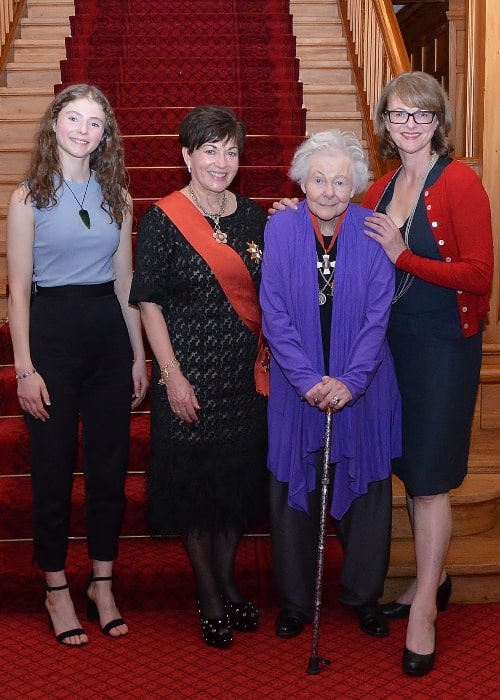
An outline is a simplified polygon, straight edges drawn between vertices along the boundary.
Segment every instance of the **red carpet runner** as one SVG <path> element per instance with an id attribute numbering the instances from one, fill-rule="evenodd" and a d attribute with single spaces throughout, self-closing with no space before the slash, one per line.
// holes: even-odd
<path id="1" fill-rule="evenodd" d="M 179 123 L 187 108 L 202 104 L 219 104 L 231 107 L 245 122 L 250 136 L 234 188 L 264 204 L 280 196 L 297 193 L 286 174 L 294 151 L 305 132 L 305 112 L 302 108 L 302 86 L 298 79 L 298 65 L 288 3 L 282 0 L 214 1 L 165 2 L 152 0 L 133 3 L 122 0 L 76 0 L 71 37 L 67 39 L 67 60 L 61 63 L 63 84 L 84 81 L 96 83 L 106 92 L 116 110 L 125 140 L 127 162 L 131 177 L 131 192 L 136 201 L 136 216 L 140 217 L 148 204 L 186 182 L 176 135 Z"/>
<path id="2" fill-rule="evenodd" d="M 305 131 L 305 121 L 289 4 L 281 0 L 145 0 L 138 2 L 123 0 L 76 0 L 71 37 L 67 39 L 67 60 L 61 62 L 63 84 L 90 82 L 98 84 L 107 94 L 116 110 L 125 143 L 136 221 L 153 201 L 186 183 L 187 173 L 181 158 L 177 135 L 179 123 L 190 107 L 200 104 L 222 104 L 232 107 L 246 123 L 249 136 L 235 188 L 262 203 L 296 191 L 285 175 L 292 156 Z M 24 423 L 19 414 L 8 330 L 5 326 L 0 337 L 0 477 L 0 507 L 7 517 L 0 518 L 0 539 L 31 538 L 30 490 L 29 484 L 29 447 Z M 132 417 L 129 475 L 127 482 L 128 505 L 123 530 L 124 535 L 147 535 L 143 512 L 143 472 L 148 450 L 149 426 L 148 404 Z M 79 537 L 85 534 L 83 503 L 83 479 L 79 474 L 75 480 L 72 532 Z"/>

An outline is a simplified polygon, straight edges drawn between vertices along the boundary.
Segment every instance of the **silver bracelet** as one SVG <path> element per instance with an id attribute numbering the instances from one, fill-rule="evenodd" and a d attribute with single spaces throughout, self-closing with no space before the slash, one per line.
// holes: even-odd
<path id="1" fill-rule="evenodd" d="M 18 380 L 26 378 L 31 376 L 37 373 L 35 368 L 34 368 L 30 371 L 28 371 L 21 374 L 16 374 L 15 378 Z"/>

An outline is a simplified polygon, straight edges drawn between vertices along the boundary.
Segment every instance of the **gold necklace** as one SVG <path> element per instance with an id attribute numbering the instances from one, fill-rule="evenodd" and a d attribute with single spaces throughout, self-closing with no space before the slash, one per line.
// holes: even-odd
<path id="1" fill-rule="evenodd" d="M 217 214 L 207 212 L 201 204 L 194 192 L 191 183 L 189 183 L 188 188 L 189 193 L 194 203 L 203 213 L 207 217 L 213 220 L 214 226 L 213 237 L 217 243 L 227 243 L 227 234 L 220 229 L 220 219 L 224 214 L 227 201 L 227 196 L 226 189 L 223 193 L 223 196 L 221 206 Z"/>
<path id="2" fill-rule="evenodd" d="M 80 208 L 78 213 L 81 220 L 88 230 L 91 226 L 90 216 L 88 210 L 83 207 L 89 184 L 91 177 L 91 173 L 90 171 L 82 202 L 80 202 L 71 188 L 68 182 L 64 178 L 64 182 L 78 204 L 79 204 Z"/>

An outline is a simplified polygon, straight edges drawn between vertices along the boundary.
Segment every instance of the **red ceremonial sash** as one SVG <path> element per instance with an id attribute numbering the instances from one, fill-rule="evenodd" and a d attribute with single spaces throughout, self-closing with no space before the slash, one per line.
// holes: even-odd
<path id="1" fill-rule="evenodd" d="M 257 392 L 269 396 L 269 352 L 261 331 L 261 311 L 256 289 L 249 271 L 237 252 L 230 245 L 217 243 L 213 237 L 213 230 L 196 206 L 178 190 L 155 203 L 163 211 L 201 257 L 207 262 L 230 303 L 240 319 L 250 330 L 259 336 L 258 355 L 254 369 Z"/>

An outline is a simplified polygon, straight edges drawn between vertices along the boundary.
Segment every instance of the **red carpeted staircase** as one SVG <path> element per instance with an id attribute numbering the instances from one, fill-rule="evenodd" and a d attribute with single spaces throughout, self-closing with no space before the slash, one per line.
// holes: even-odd
<path id="1" fill-rule="evenodd" d="M 186 177 L 177 140 L 178 125 L 188 108 L 201 104 L 219 104 L 229 106 L 245 121 L 249 136 L 234 188 L 265 206 L 279 196 L 297 194 L 296 188 L 286 177 L 293 151 L 305 133 L 305 111 L 302 107 L 302 85 L 298 80 L 299 69 L 288 3 L 282 0 L 216 1 L 174 0 L 167 5 L 159 0 L 132 3 L 125 0 L 75 0 L 75 15 L 71 20 L 72 36 L 67 39 L 67 59 L 61 63 L 62 85 L 82 81 L 95 82 L 106 92 L 116 110 L 125 144 L 136 214 L 139 218 L 148 205 L 168 192 L 186 184 Z"/>
<path id="2" fill-rule="evenodd" d="M 126 0 L 75 0 L 75 15 L 71 20 L 72 36 L 67 39 L 67 59 L 61 62 L 62 86 L 80 81 L 98 84 L 107 94 L 115 109 L 124 138 L 136 222 L 151 203 L 187 182 L 187 173 L 181 158 L 177 135 L 179 123 L 190 108 L 200 104 L 220 104 L 230 106 L 245 121 L 249 135 L 234 188 L 265 206 L 279 196 L 298 194 L 286 175 L 293 152 L 305 133 L 305 114 L 288 3 L 281 0 L 145 0 L 139 3 Z M 31 539 L 30 455 L 28 438 L 17 400 L 11 344 L 7 324 L 0 329 L 0 493 L 0 541 Z M 128 504 L 123 529 L 124 538 L 148 535 L 144 514 L 144 471 L 149 445 L 149 408 L 147 402 L 132 414 L 129 472 L 127 483 Z M 80 457 L 75 467 L 75 477 L 72 534 L 79 538 L 85 536 L 83 480 Z"/>

